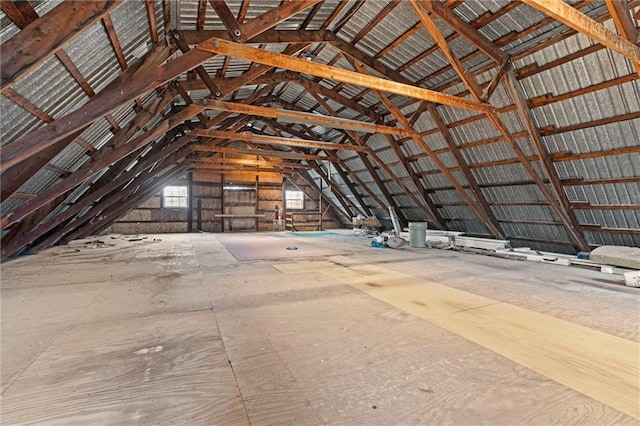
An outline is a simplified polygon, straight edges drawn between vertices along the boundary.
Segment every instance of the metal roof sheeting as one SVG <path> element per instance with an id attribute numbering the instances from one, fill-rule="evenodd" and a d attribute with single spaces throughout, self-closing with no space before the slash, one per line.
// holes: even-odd
<path id="1" fill-rule="evenodd" d="M 617 154 L 613 150 L 640 146 L 640 118 L 575 129 L 569 127 L 640 111 L 640 83 L 637 79 L 564 99 L 547 101 L 544 96 L 563 98 L 565 94 L 636 74 L 629 60 L 616 53 L 596 46 L 591 54 L 539 72 L 535 69 L 519 82 L 527 99 L 537 98 L 539 104 L 531 108 L 535 124 L 542 129 L 542 140 L 548 153 L 561 155 L 553 164 L 560 179 L 612 179 L 640 177 L 640 152 L 632 150 Z M 544 199 L 506 141 L 490 121 L 474 111 L 440 105 L 436 108 L 489 203 L 496 203 L 492 208 L 515 246 L 525 245 L 544 250 L 571 252 L 568 234 L 549 205 L 539 205 Z M 517 56 L 514 61 L 515 69 L 530 65 L 541 67 L 595 45 L 595 42 L 526 5 L 495 0 L 461 2 L 452 11 L 467 22 L 486 20 L 479 32 L 499 44 L 506 53 Z M 411 82 L 424 81 L 423 88 L 445 88 L 443 92 L 457 95 L 467 90 L 425 29 L 421 29 L 376 59 Z M 83 105 L 89 99 L 58 60 L 52 56 L 14 86 L 16 91 L 55 119 Z M 427 188 L 436 188 L 431 194 L 433 202 L 446 204 L 438 211 L 448 219 L 448 228 L 482 235 L 489 232 L 469 206 L 459 205 L 464 199 L 413 140 L 405 140 L 400 150 L 408 156 L 419 156 L 410 164 Z M 92 89 L 98 94 L 122 73 L 102 23 L 96 22 L 64 48 Z M 110 14 L 128 64 L 144 55 L 152 45 L 144 2 L 127 0 Z M 368 56 L 375 56 L 420 21 L 408 2 L 401 2 L 353 46 Z M 563 187 L 569 201 L 596 205 L 640 204 L 640 185 L 636 183 L 584 184 Z M 390 4 L 390 0 L 369 0 L 360 4 L 350 0 L 327 28 L 333 31 L 354 5 L 358 9 L 339 30 L 336 36 L 349 43 Z M 640 229 L 640 210 L 582 208 L 577 205 L 574 211 L 580 224 L 620 229 Z M 3 145 L 45 124 L 5 97 L 1 97 Z M 423 139 L 462 185 L 469 185 L 440 131 L 431 133 L 436 127 L 428 112 L 422 113 L 415 123 L 416 132 L 430 132 Z M 463 37 L 455 36 L 449 26 L 436 18 L 436 24 L 445 37 L 451 36 L 450 49 L 471 71 L 490 65 L 490 60 Z M 419 192 L 384 135 L 365 136 L 369 145 L 409 190 Z M 510 133 L 521 135 L 526 130 L 504 83 L 499 84 L 490 99 Z M 284 101 L 297 103 L 295 108 L 329 114 L 298 83 L 280 83 L 275 91 Z M 342 84 L 339 93 L 380 115 L 390 126 L 391 117 L 375 94 L 353 85 Z M 421 220 L 425 217 L 402 188 L 370 159 L 408 220 Z M 195 30 L 198 16 L 198 0 L 171 1 L 173 26 L 183 30 Z M 341 150 L 336 154 L 380 199 L 384 197 L 358 155 Z M 590 230 L 584 232 L 590 244 L 640 244 L 640 235 Z M 85 148 L 72 143 L 51 162 L 56 166 L 73 172 L 88 158 Z M 101 117 L 80 136 L 97 149 L 103 147 L 112 137 L 111 124 Z M 60 179 L 57 173 L 42 169 L 20 191 L 37 194 Z M 341 2 L 330 0 L 321 3 L 306 29 L 318 30 Z M 340 53 L 329 44 L 314 43 L 311 49 L 313 61 L 328 64 Z M 245 23 L 281 4 L 273 0 L 250 0 Z M 136 104 L 131 102 L 111 113 L 121 128 L 134 120 Z M 314 8 L 310 8 L 275 26 L 281 30 L 298 30 Z M 321 140 L 339 142 L 344 132 L 313 124 L 311 128 Z M 225 77 L 238 77 L 251 67 L 250 61 L 230 59 Z M 225 26 L 207 1 L 204 29 L 224 30 Z M 4 41 L 19 31 L 16 26 L 0 11 L 0 39 Z M 389 98 L 407 114 L 414 112 L 421 102 L 394 95 Z M 343 117 L 372 121 L 328 98 L 326 102 Z M 608 13 L 604 2 L 593 2 L 580 10 L 597 19 Z M 226 57 L 217 55 L 203 65 L 212 76 L 222 69 Z M 538 156 L 529 135 L 515 140 L 527 156 Z M 162 0 L 154 1 L 159 35 L 164 36 Z M 33 2 L 38 14 L 44 14 L 60 1 Z M 496 67 L 483 71 L 476 79 L 481 85 L 489 82 L 497 71 Z M 529 54 L 522 53 L 561 34 L 568 36 Z M 245 99 L 259 87 L 251 85 L 238 90 L 234 99 Z M 360 193 L 378 214 L 387 215 L 361 187 Z M 239 0 L 227 0 L 230 11 L 237 17 L 243 2 Z M 340 55 L 334 65 L 352 71 L 351 63 Z M 153 91 L 140 98 L 146 107 L 157 97 Z M 194 101 L 210 95 L 207 90 L 191 91 Z M 11 199 L 2 204 L 3 209 L 13 208 L 24 201 Z M 271 135 L 273 131 L 257 118 L 253 124 Z M 539 159 L 531 162 L 541 177 L 546 178 Z M 324 87 L 334 88 L 338 83 L 323 79 L 315 80 Z M 502 12 L 507 6 L 510 10 L 495 19 L 486 19 L 488 13 Z M 266 50 L 281 52 L 285 44 L 269 45 Z M 345 194 L 351 193 L 343 182 L 333 175 Z M 150 121 L 148 129 L 163 119 L 159 114 Z M 611 19 L 604 19 L 605 26 L 616 31 Z M 68 199 L 77 198 L 85 189 L 78 189 Z M 515 33 L 527 33 L 519 39 L 508 38 Z M 518 201 L 529 205 L 506 205 Z"/>

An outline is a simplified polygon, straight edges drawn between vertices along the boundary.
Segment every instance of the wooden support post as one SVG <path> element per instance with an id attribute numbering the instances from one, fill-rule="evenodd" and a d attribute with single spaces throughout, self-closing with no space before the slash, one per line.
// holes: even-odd
<path id="1" fill-rule="evenodd" d="M 193 172 L 189 171 L 187 175 L 188 182 L 187 195 L 188 195 L 187 222 L 188 227 L 187 232 L 193 232 L 193 187 L 194 189 L 193 180 Z"/>
<path id="2" fill-rule="evenodd" d="M 197 229 L 198 231 L 202 231 L 202 199 L 198 198 L 197 203 Z"/>

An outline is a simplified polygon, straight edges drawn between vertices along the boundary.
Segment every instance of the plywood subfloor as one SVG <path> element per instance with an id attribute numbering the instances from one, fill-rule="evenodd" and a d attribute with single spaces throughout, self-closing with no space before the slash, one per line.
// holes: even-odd
<path id="1" fill-rule="evenodd" d="M 302 257 L 312 257 L 334 255 L 340 250 L 334 247 L 323 247 L 308 241 L 310 237 L 305 238 L 279 233 L 225 233 L 216 235 L 217 240 L 238 260 L 242 261 L 249 260 L 284 259 L 294 259 Z"/>
<path id="2" fill-rule="evenodd" d="M 443 293 L 499 302 L 466 313 L 460 324 L 488 324 L 504 315 L 489 308 L 506 304 L 545 318 L 638 345 L 638 294 L 608 282 L 612 277 L 598 272 L 432 250 L 384 250 L 368 247 L 369 240 L 346 235 L 295 239 L 322 253 L 339 254 L 346 257 L 255 258 L 239 262 L 220 242 L 217 234 L 151 236 L 141 241 L 103 237 L 60 248 L 2 265 L 2 424 L 443 424 L 639 424 L 600 395 L 587 396 L 584 391 L 482 342 L 478 342 L 432 318 L 388 298 L 390 288 L 406 288 L 422 296 L 418 311 L 436 310 L 432 286 L 444 286 Z M 252 239 L 284 237 L 273 235 L 250 235 Z M 554 347 L 541 347 L 541 354 L 557 352 Z M 630 369 L 627 377 L 632 384 L 638 373 Z"/>

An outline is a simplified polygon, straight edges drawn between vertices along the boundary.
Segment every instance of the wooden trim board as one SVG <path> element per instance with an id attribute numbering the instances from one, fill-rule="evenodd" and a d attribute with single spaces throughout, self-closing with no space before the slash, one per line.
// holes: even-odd
<path id="1" fill-rule="evenodd" d="M 308 273 L 321 273 L 347 284 L 391 305 L 435 324 L 598 401 L 635 418 L 640 420 L 640 343 L 618 337 L 530 310 L 373 265 L 359 262 L 345 256 L 334 256 L 329 261 L 317 262 L 308 261 L 273 266 L 285 274 Z"/>

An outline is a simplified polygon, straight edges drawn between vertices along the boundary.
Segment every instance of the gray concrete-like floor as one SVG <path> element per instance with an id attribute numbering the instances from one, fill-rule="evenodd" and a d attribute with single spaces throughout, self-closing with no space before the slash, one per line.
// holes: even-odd
<path id="1" fill-rule="evenodd" d="M 412 276 L 531 310 L 635 342 L 640 338 L 638 291 L 621 286 L 618 278 L 591 270 L 530 263 L 448 251 L 406 248 L 399 250 L 370 248 L 368 240 L 337 231 L 318 236 L 293 236 L 283 233 L 225 235 L 218 240 L 215 234 L 178 234 L 138 237 L 98 236 L 2 264 L 2 375 L 1 424 L 342 424 L 639 424 L 637 420 L 479 345 L 321 273 L 285 274 L 273 266 L 329 258 L 337 254 Z M 300 250 L 286 250 L 294 244 Z"/>

